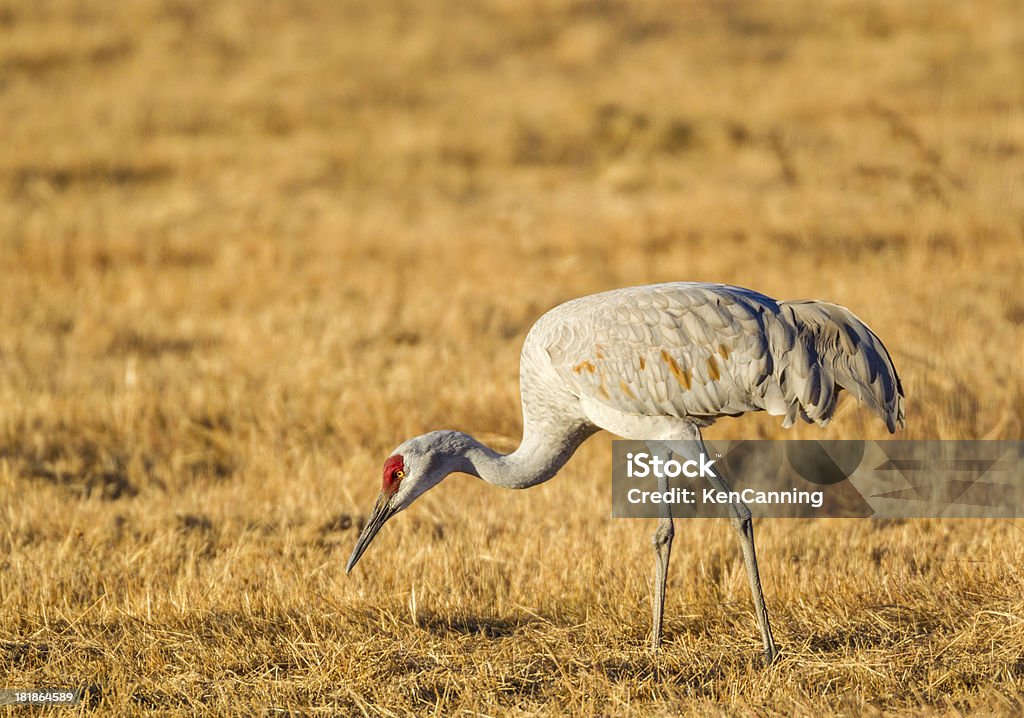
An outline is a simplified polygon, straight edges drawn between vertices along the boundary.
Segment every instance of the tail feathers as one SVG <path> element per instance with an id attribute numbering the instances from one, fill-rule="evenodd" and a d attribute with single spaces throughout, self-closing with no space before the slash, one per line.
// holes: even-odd
<path id="1" fill-rule="evenodd" d="M 816 301 L 780 302 L 784 314 L 789 314 L 797 331 L 796 347 L 806 347 L 807 351 L 792 359 L 790 369 L 803 379 L 790 413 L 794 413 L 798 404 L 802 418 L 825 425 L 831 417 L 839 390 L 846 389 L 884 421 L 890 433 L 905 426 L 904 392 L 901 382 L 887 350 L 880 340 L 865 324 L 846 308 L 831 303 Z M 788 424 L 795 417 L 787 416 Z"/>

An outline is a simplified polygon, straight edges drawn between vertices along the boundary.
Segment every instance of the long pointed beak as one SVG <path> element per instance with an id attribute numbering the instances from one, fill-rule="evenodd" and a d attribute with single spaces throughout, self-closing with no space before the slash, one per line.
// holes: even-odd
<path id="1" fill-rule="evenodd" d="M 383 525 L 396 511 L 389 506 L 389 497 L 382 492 L 378 498 L 370 516 L 361 533 L 346 566 L 346 575 L 351 571 Z"/>

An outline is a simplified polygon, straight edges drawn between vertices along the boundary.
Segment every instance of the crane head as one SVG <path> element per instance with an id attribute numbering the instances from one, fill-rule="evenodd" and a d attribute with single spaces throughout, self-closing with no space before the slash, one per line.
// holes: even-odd
<path id="1" fill-rule="evenodd" d="M 433 432 L 405 442 L 394 450 L 383 465 L 382 489 L 357 541 L 356 545 L 346 565 L 346 573 L 351 571 L 383 525 L 393 516 L 406 508 L 422 494 L 437 484 L 450 473 L 460 469 L 459 458 L 449 451 L 451 442 L 445 437 L 456 432 Z"/>

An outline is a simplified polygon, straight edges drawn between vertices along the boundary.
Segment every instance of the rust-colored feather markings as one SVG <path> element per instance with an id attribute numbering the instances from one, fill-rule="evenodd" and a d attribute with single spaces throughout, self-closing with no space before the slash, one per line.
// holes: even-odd
<path id="1" fill-rule="evenodd" d="M 891 433 L 905 424 L 903 388 L 889 354 L 877 336 L 849 310 L 828 302 L 808 301 L 779 302 L 753 291 L 724 285 L 673 283 L 617 290 L 573 300 L 545 315 L 531 334 L 534 343 L 542 344 L 554 370 L 577 396 L 596 399 L 610 408 L 641 416 L 666 414 L 706 425 L 718 417 L 763 410 L 784 417 L 783 426 L 790 426 L 798 419 L 824 426 L 832 420 L 841 390 L 849 391 L 882 419 Z M 659 361 L 646 361 L 652 350 Z M 572 372 L 565 372 L 566 363 L 572 364 Z M 524 354 L 533 350 L 528 341 Z"/>

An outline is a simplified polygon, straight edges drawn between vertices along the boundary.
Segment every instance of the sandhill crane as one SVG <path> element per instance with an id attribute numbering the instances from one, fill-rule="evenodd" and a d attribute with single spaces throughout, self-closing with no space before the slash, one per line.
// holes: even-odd
<path id="1" fill-rule="evenodd" d="M 700 429 L 720 418 L 761 410 L 784 417 L 784 428 L 799 419 L 824 426 L 832 419 L 839 394 L 844 388 L 878 415 L 891 433 L 904 425 L 904 393 L 886 347 L 849 309 L 821 301 L 778 301 L 748 289 L 718 284 L 680 282 L 620 289 L 574 299 L 548 311 L 532 326 L 522 348 L 520 376 L 524 432 L 520 446 L 510 454 L 499 454 L 463 432 L 434 431 L 401 443 L 384 463 L 382 490 L 346 566 L 349 573 L 385 522 L 454 471 L 470 474 L 499 487 L 523 489 L 552 479 L 584 440 L 602 428 L 627 439 L 703 447 Z M 738 532 L 766 658 L 770 663 L 777 655 L 759 577 L 750 509 L 741 502 L 731 505 L 732 523 Z M 667 574 L 674 531 L 672 514 L 664 507 L 653 540 L 656 555 L 653 606 L 652 650 L 657 651 L 661 641 Z M 729 490 L 724 480 L 717 476 L 708 479 L 717 489 Z"/>

